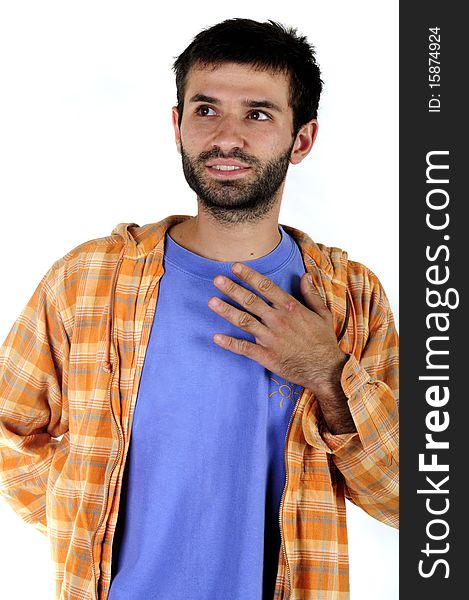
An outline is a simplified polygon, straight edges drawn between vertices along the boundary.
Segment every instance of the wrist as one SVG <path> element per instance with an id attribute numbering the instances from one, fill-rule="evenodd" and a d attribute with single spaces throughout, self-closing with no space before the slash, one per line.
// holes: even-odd
<path id="1" fill-rule="evenodd" d="M 337 347 L 337 351 L 331 357 L 326 366 L 322 367 L 320 371 L 307 387 L 319 398 L 335 396 L 339 390 L 342 390 L 341 381 L 342 372 L 350 357 Z"/>
<path id="2" fill-rule="evenodd" d="M 345 354 L 337 346 L 337 350 L 323 368 L 314 382 L 312 382 L 310 388 L 317 400 L 329 432 L 334 435 L 356 432 L 356 427 L 348 405 L 348 400 L 343 390 L 341 382 L 342 372 L 349 359 L 349 355 Z"/>

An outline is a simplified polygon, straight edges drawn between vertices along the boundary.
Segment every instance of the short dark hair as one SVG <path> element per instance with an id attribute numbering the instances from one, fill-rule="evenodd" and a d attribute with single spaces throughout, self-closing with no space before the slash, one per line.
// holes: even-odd
<path id="1" fill-rule="evenodd" d="M 177 103 L 180 124 L 182 116 L 186 82 L 189 70 L 196 65 L 204 66 L 215 65 L 227 62 L 251 65 L 256 68 L 286 73 L 290 80 L 290 94 L 289 101 L 293 111 L 293 128 L 295 137 L 302 125 L 316 118 L 323 82 L 320 77 L 320 70 L 316 60 L 314 47 L 308 42 L 305 36 L 298 35 L 296 29 L 286 27 L 273 21 L 259 22 L 249 19 L 236 18 L 224 21 L 200 32 L 191 43 L 176 59 L 173 66 L 176 75 Z"/>

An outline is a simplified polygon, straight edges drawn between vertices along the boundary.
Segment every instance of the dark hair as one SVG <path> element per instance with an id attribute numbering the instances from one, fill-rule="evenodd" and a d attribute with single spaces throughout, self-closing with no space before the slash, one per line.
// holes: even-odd
<path id="1" fill-rule="evenodd" d="M 306 36 L 299 36 L 296 29 L 288 28 L 271 20 L 262 23 L 249 19 L 236 18 L 224 21 L 200 32 L 191 43 L 176 59 L 173 66 L 176 75 L 177 103 L 180 124 L 182 116 L 186 81 L 189 70 L 196 65 L 207 66 L 230 62 L 251 65 L 256 68 L 286 73 L 290 79 L 290 94 L 289 101 L 293 111 L 293 127 L 295 136 L 302 125 L 317 117 L 318 105 L 323 83 L 320 77 L 320 70 L 315 58 L 315 48 L 307 42 Z"/>

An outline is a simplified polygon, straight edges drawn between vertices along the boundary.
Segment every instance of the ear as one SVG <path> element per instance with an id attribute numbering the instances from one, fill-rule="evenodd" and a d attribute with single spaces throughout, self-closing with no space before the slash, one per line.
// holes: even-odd
<path id="1" fill-rule="evenodd" d="M 293 164 L 298 164 L 309 154 L 315 141 L 318 131 L 318 123 L 316 119 L 313 119 L 302 126 L 297 134 L 290 156 L 290 162 Z"/>
<path id="2" fill-rule="evenodd" d="M 178 122 L 179 118 L 178 108 L 175 106 L 173 107 L 172 108 L 172 122 L 174 130 L 175 135 L 175 139 L 177 150 L 180 154 L 181 152 L 181 137 L 180 130 Z"/>

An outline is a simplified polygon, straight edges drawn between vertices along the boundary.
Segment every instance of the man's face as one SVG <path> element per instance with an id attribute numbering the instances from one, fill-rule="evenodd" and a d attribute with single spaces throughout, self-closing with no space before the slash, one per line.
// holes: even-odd
<path id="1" fill-rule="evenodd" d="M 182 121 L 179 128 L 177 121 L 179 113 L 173 108 L 173 121 L 176 137 L 182 156 L 184 174 L 189 185 L 196 192 L 201 204 L 219 219 L 226 222 L 255 221 L 270 211 L 280 197 L 295 141 L 292 130 L 293 114 L 288 102 L 289 94 L 289 81 L 285 74 L 256 70 L 251 66 L 232 63 L 224 63 L 215 67 L 210 66 L 191 69 L 187 78 Z"/>

